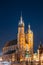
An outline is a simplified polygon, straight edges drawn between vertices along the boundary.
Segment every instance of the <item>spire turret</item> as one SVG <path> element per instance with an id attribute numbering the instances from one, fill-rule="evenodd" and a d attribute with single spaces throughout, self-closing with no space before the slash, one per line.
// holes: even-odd
<path id="1" fill-rule="evenodd" d="M 28 26 L 28 31 L 29 33 L 33 33 L 30 27 L 30 23 Z"/>
<path id="2" fill-rule="evenodd" d="M 23 22 L 22 15 L 22 11 L 21 13 L 20 21 L 21 25 Z"/>
<path id="3" fill-rule="evenodd" d="M 30 31 L 30 23 L 28 26 L 28 27 Z"/>
<path id="4" fill-rule="evenodd" d="M 22 11 L 21 13 L 21 18 L 20 16 L 19 26 L 24 26 L 24 24 L 22 16 Z"/>

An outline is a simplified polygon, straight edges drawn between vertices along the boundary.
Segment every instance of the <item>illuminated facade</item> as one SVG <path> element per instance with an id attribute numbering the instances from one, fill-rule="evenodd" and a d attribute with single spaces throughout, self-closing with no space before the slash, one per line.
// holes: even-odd
<path id="1" fill-rule="evenodd" d="M 20 21 L 18 27 L 18 34 L 17 38 L 18 42 L 17 41 L 18 47 L 18 48 L 21 54 L 20 53 L 20 58 L 22 61 L 25 57 L 26 58 L 30 57 L 32 60 L 33 54 L 33 33 L 30 28 L 30 25 L 28 25 L 28 29 L 27 33 L 23 32 L 25 31 L 24 28 L 25 30 L 24 25 L 25 27 L 23 20 L 22 21 L 22 17 L 21 15 Z"/>
<path id="2" fill-rule="evenodd" d="M 23 19 L 22 19 L 22 16 L 20 17 L 20 20 L 18 25 L 18 33 L 17 33 L 17 39 L 6 43 L 3 49 L 3 60 L 7 60 L 7 61 L 18 61 L 18 62 L 21 62 L 21 61 L 30 61 L 31 62 L 31 61 L 38 61 L 38 62 L 41 61 L 41 64 L 43 62 L 43 58 L 42 58 L 43 57 L 43 46 L 40 45 L 37 51 L 37 53 L 33 53 L 35 51 L 33 49 L 34 42 L 33 42 L 33 31 L 31 30 L 30 25 L 28 25 L 28 30 L 27 30 L 27 33 L 25 33 L 25 25 Z M 7 58 L 6 58 L 7 57 Z M 42 59 L 41 58 L 42 58 Z M 35 64 L 34 65 L 35 65 Z M 41 65 L 42 65 L 42 64 Z"/>

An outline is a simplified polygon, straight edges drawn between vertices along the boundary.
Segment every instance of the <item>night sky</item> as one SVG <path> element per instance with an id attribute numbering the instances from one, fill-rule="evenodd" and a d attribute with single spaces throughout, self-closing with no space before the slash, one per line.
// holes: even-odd
<path id="1" fill-rule="evenodd" d="M 26 32 L 28 28 L 28 24 L 32 25 L 31 26 L 31 28 L 34 34 L 34 49 L 36 50 L 37 49 L 39 44 L 40 44 L 40 40 L 41 41 L 43 45 L 43 0 L 42 1 L 40 0 L 41 1 L 36 0 L 32 1 L 34 0 L 0 0 L 0 54 L 1 52 L 3 47 L 6 41 L 8 41 L 16 39 L 16 34 L 17 34 L 19 19 L 20 21 L 21 12 L 22 10 L 22 15 L 25 25 L 25 32 Z"/>

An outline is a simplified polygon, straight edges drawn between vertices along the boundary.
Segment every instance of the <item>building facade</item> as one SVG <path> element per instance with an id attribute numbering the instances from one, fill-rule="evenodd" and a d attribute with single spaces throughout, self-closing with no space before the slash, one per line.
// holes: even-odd
<path id="1" fill-rule="evenodd" d="M 23 21 L 22 17 L 21 15 L 20 21 L 18 27 L 18 31 L 17 40 L 18 48 L 21 54 L 20 55 L 20 60 L 23 60 L 25 57 L 25 59 L 29 57 L 30 57 L 30 61 L 32 59 L 33 55 L 33 33 L 31 29 L 30 30 L 30 25 L 28 25 L 28 30 L 26 34 L 25 31 L 25 26 L 24 28 L 25 25 Z"/>
<path id="2" fill-rule="evenodd" d="M 3 60 L 12 61 L 16 61 L 14 62 L 18 61 L 17 62 L 25 61 L 29 61 L 29 62 L 33 61 L 37 61 L 37 59 L 39 63 L 40 59 L 42 63 L 42 61 L 41 57 L 43 56 L 43 44 L 42 46 L 40 45 L 37 51 L 37 53 L 34 53 L 34 48 L 33 50 L 34 44 L 33 40 L 34 40 L 33 36 L 34 36 L 33 32 L 30 27 L 30 25 L 28 25 L 28 29 L 26 34 L 25 31 L 25 26 L 24 22 L 22 18 L 22 17 L 21 15 L 20 20 L 18 25 L 18 29 L 17 38 L 16 40 L 13 40 L 9 42 L 7 42 L 3 48 Z M 7 58 L 6 59 L 6 57 L 7 57 Z"/>

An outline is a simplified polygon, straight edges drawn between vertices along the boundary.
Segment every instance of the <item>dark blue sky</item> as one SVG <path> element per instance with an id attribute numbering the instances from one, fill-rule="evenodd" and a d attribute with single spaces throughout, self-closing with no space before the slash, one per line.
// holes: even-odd
<path id="1" fill-rule="evenodd" d="M 25 30 L 27 30 L 28 26 L 29 23 L 31 26 L 32 31 L 33 29 L 34 35 L 34 43 L 35 47 L 34 45 L 35 51 L 38 46 L 41 40 L 43 44 L 43 0 L 42 1 L 40 0 L 41 1 L 36 0 L 32 1 L 34 0 L 1 0 L 0 3 L 0 50 L 1 52 L 3 45 L 4 47 L 5 42 L 11 40 L 15 39 L 16 37 L 18 26 L 19 21 L 21 14 L 21 10 L 22 12 L 22 14 L 25 25 Z"/>

